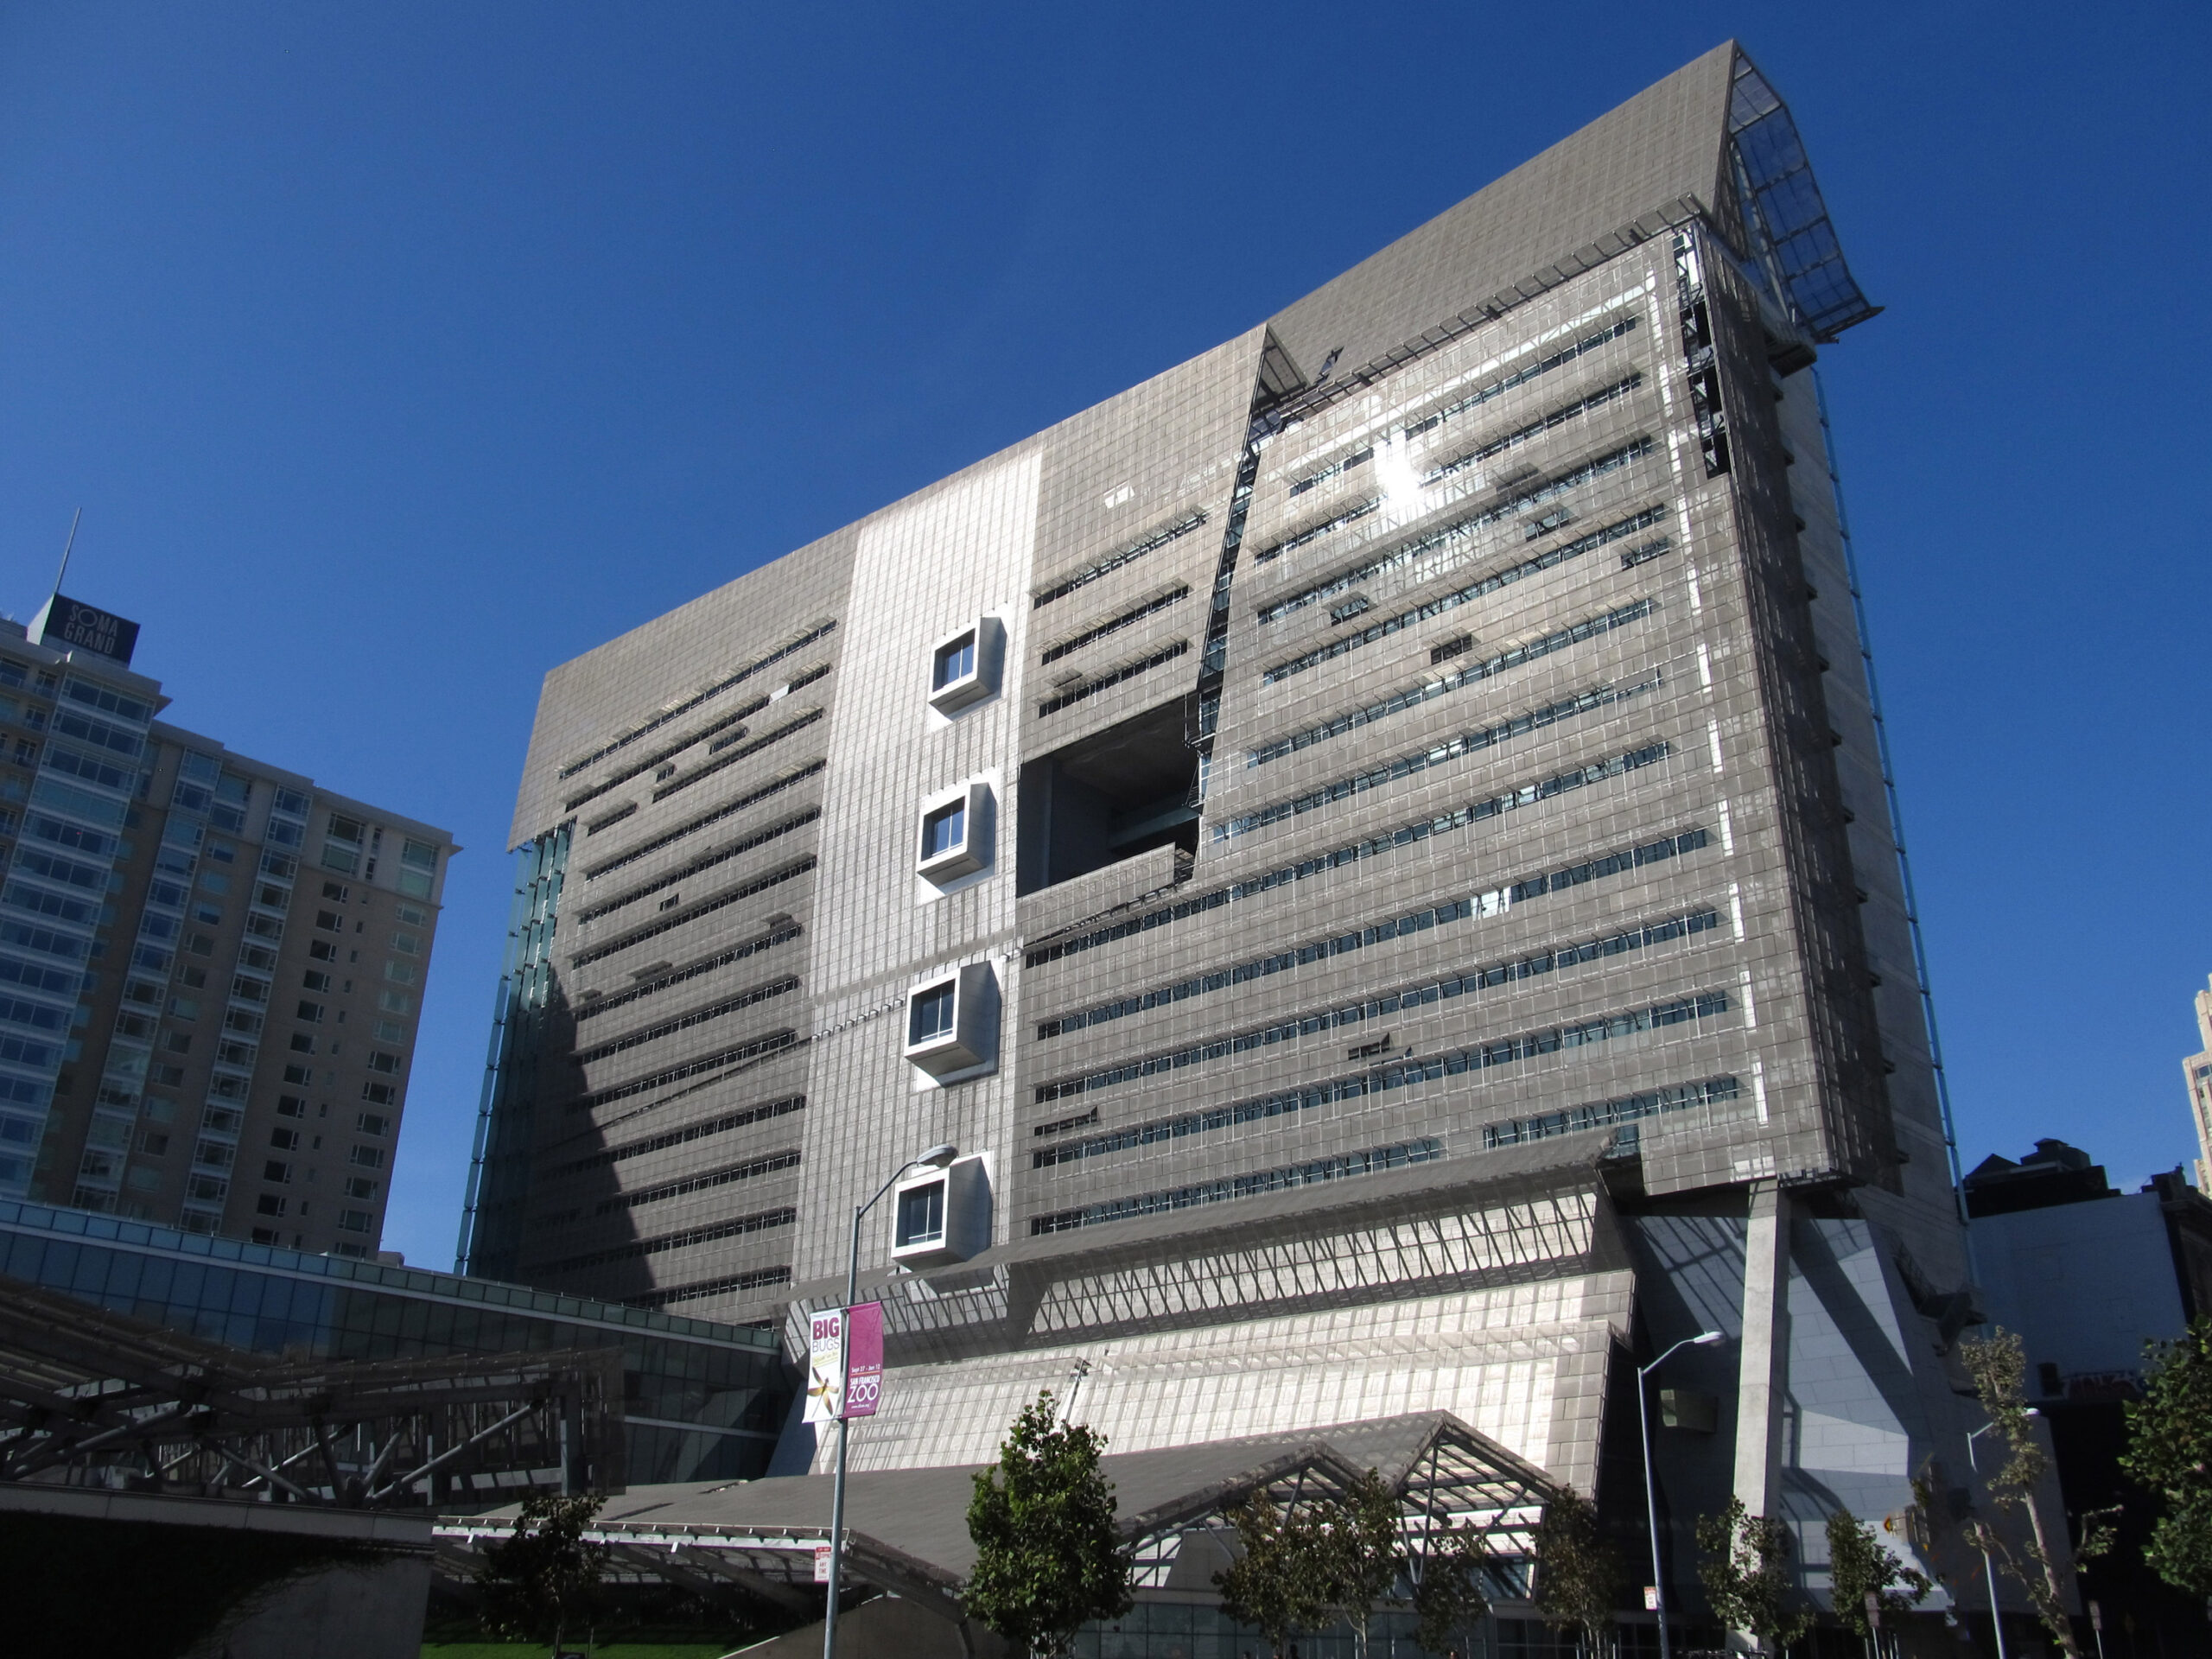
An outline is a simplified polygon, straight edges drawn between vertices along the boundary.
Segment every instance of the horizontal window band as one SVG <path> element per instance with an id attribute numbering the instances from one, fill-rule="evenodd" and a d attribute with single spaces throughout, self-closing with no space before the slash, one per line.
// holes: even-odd
<path id="1" fill-rule="evenodd" d="M 564 1272 L 645 1257 L 671 1250 L 794 1224 L 798 1215 L 796 1208 L 786 1206 L 692 1230 L 638 1241 L 626 1245 L 532 1265 L 529 1270 L 538 1274 Z"/>
<path id="2" fill-rule="evenodd" d="M 1565 424 L 1624 398 L 1643 385 L 1644 374 L 1638 369 L 1612 384 L 1579 398 L 1429 471 L 1423 482 L 1437 484 L 1466 469 L 1504 454 Z"/>
<path id="3" fill-rule="evenodd" d="M 822 813 L 817 806 L 764 828 L 747 836 L 697 857 L 683 866 L 649 883 L 603 903 L 578 911 L 575 919 L 581 925 L 612 913 L 635 902 L 818 820 Z"/>
<path id="4" fill-rule="evenodd" d="M 564 802 L 564 810 L 570 811 L 670 760 L 687 750 L 722 733 L 769 708 L 779 698 L 765 694 L 717 718 L 673 743 L 664 745 L 634 761 L 584 792 Z M 832 672 L 832 664 L 823 664 L 801 672 L 785 685 L 786 694 L 817 682 Z"/>
<path id="5" fill-rule="evenodd" d="M 1555 479 L 1540 481 L 1505 499 L 1421 533 L 1387 552 L 1261 609 L 1256 619 L 1265 625 L 1346 591 L 1357 583 L 1400 569 L 1421 558 L 1423 555 L 1474 537 L 1478 531 L 1595 480 L 1656 452 L 1656 444 L 1649 435 L 1641 435 L 1622 447 L 1586 461 Z M 1432 576 L 1452 567 L 1453 559 L 1438 562 L 1428 573 Z"/>
<path id="6" fill-rule="evenodd" d="M 1651 614 L 1655 607 L 1649 600 L 1639 601 L 1408 688 L 1385 698 L 1248 752 L 1247 767 L 1260 766 L 1486 680 L 1513 669 L 1639 621 Z"/>
<path id="7" fill-rule="evenodd" d="M 591 1109 L 744 1061 L 781 1052 L 796 1045 L 798 1033 L 787 1027 L 656 1074 L 586 1094 L 568 1103 L 567 1110 L 572 1113 Z"/>
<path id="8" fill-rule="evenodd" d="M 1145 658 L 1086 680 L 1069 690 L 1039 703 L 1037 709 L 1040 718 L 1083 701 L 1097 693 L 1138 677 L 1185 655 L 1190 648 L 1186 640 L 1178 640 Z"/>
<path id="9" fill-rule="evenodd" d="M 728 750 L 654 790 L 652 798 L 656 803 L 691 786 L 814 725 L 823 718 L 826 711 L 817 707 L 806 711 L 781 726 L 750 741 Z"/>
<path id="10" fill-rule="evenodd" d="M 1437 617 L 1609 543 L 1638 533 L 1664 521 L 1668 509 L 1656 505 L 1548 550 L 1489 574 L 1464 587 L 1354 632 L 1339 636 L 1300 656 L 1275 664 L 1263 672 L 1262 684 L 1273 684 Z M 1663 535 L 1649 544 L 1652 550 L 1644 557 L 1656 556 L 1669 545 Z"/>
<path id="11" fill-rule="evenodd" d="M 801 981 L 795 976 L 788 976 L 598 1046 L 570 1055 L 573 1063 L 581 1065 L 734 1014 L 798 988 Z"/>
<path id="12" fill-rule="evenodd" d="M 1672 743 L 1662 740 L 1397 829 L 1134 918 L 1027 952 L 1024 967 L 1035 968 L 1321 874 L 1423 842 L 1436 835 L 1465 828 L 1589 785 L 1618 777 L 1663 760 L 1672 753 Z"/>
<path id="13" fill-rule="evenodd" d="M 1669 1112 L 1734 1100 L 1738 1095 L 1738 1081 L 1731 1075 L 1673 1088 L 1648 1091 L 1612 1100 L 1484 1126 L 1482 1132 L 1485 1151 L 1591 1129 L 1618 1125 Z"/>
<path id="14" fill-rule="evenodd" d="M 798 1149 L 787 1149 L 746 1162 L 604 1200 L 596 1206 L 594 1214 L 607 1214 L 655 1204 L 694 1192 L 744 1181 L 798 1166 L 803 1155 Z"/>
<path id="15" fill-rule="evenodd" d="M 578 967 L 613 956 L 640 943 L 813 870 L 818 860 L 812 854 L 645 927 L 633 931 L 620 938 L 588 950 L 571 958 L 571 967 Z"/>
<path id="16" fill-rule="evenodd" d="M 806 1109 L 807 1099 L 804 1094 L 785 1096 L 715 1117 L 705 1122 L 631 1141 L 567 1164 L 552 1172 L 555 1175 L 568 1175 L 605 1167 L 632 1158 L 734 1130 L 758 1122 L 766 1121 Z"/>
<path id="17" fill-rule="evenodd" d="M 1717 910 L 1704 907 L 1599 937 L 1560 945 L 1324 1010 L 1293 1015 L 1257 1028 L 1111 1066 L 1082 1076 L 1037 1086 L 1033 1099 L 1039 1104 L 1344 1027 L 1541 976 L 1545 974 L 1695 936 L 1720 925 Z"/>
<path id="18" fill-rule="evenodd" d="M 1732 1006 L 1726 992 L 1713 991 L 1422 1057 L 1392 1062 L 1338 1078 L 1136 1125 L 1033 1153 L 1033 1168 L 1041 1168 L 1082 1160 L 1251 1122 L 1266 1121 L 1344 1101 L 1363 1098 L 1472 1071 L 1479 1072 L 1585 1046 L 1719 1016 Z"/>
<path id="19" fill-rule="evenodd" d="M 1208 518 L 1205 510 L 1197 508 L 1150 534 L 1128 544 L 1071 576 L 1037 592 L 1032 598 L 1033 609 L 1041 608 L 1122 568 L 1200 526 Z"/>
<path id="20" fill-rule="evenodd" d="M 1425 434 L 1505 393 L 1554 371 L 1630 332 L 1637 325 L 1637 318 L 1632 313 L 1618 321 L 1588 336 L 1528 367 L 1490 383 L 1429 416 L 1400 428 L 1400 437 L 1408 440 Z M 1373 457 L 1372 444 L 1353 455 L 1290 484 L 1288 493 L 1296 496 Z"/>
<path id="21" fill-rule="evenodd" d="M 1308 544 L 1332 531 L 1380 511 L 1382 502 L 1381 497 L 1368 497 L 1353 503 L 1325 520 L 1310 525 L 1255 553 L 1255 563 L 1265 563 Z"/>
<path id="22" fill-rule="evenodd" d="M 826 760 L 817 759 L 701 817 L 690 821 L 601 864 L 587 868 L 583 872 L 586 881 L 593 880 L 644 858 L 696 832 L 729 817 L 826 770 Z"/>
<path id="23" fill-rule="evenodd" d="M 835 631 L 839 624 L 833 619 L 820 623 L 789 642 L 682 702 L 664 711 L 580 760 L 563 766 L 558 775 L 563 782 L 611 754 L 658 730 L 767 667 L 795 653 Z"/>
<path id="24" fill-rule="evenodd" d="M 1325 938 L 1160 987 L 1135 996 L 1112 1001 L 1042 1021 L 1036 1029 L 1039 1039 L 1046 1039 L 1350 953 L 1379 944 L 1471 918 L 1500 914 L 1516 903 L 1672 859 L 1708 845 L 1709 835 L 1700 826 L 1499 886 L 1489 892 L 1408 913 L 1350 932 Z"/>
<path id="25" fill-rule="evenodd" d="M 802 936 L 803 930 L 795 925 L 787 925 L 679 969 L 614 995 L 577 1003 L 570 1009 L 573 1020 L 579 1023 L 688 981 Z"/>
<path id="26" fill-rule="evenodd" d="M 1231 1201 L 1337 1179 L 1366 1175 L 1430 1161 L 1443 1156 L 1443 1144 L 1433 1137 L 1249 1174 L 1196 1184 L 1158 1192 L 1111 1200 L 1032 1218 L 1029 1232 L 1034 1236 L 1220 1202 Z"/>
<path id="27" fill-rule="evenodd" d="M 626 1299 L 621 1305 L 653 1311 L 688 1300 L 701 1300 L 712 1295 L 791 1283 L 792 1269 L 787 1265 L 780 1265 L 749 1272 L 651 1292 Z"/>
<path id="28" fill-rule="evenodd" d="M 1178 585 L 1174 588 L 1043 651 L 1039 658 L 1040 664 L 1052 663 L 1116 632 L 1166 609 L 1190 595 L 1188 585 Z"/>
<path id="29" fill-rule="evenodd" d="M 1494 726 L 1459 734 L 1428 750 L 1395 759 L 1382 766 L 1211 826 L 1211 839 L 1223 842 L 1421 773 L 1430 767 L 1491 749 L 1516 739 L 1619 704 L 1660 688 L 1663 677 L 1656 671 L 1642 681 L 1623 688 L 1603 684 L 1516 716 Z"/>

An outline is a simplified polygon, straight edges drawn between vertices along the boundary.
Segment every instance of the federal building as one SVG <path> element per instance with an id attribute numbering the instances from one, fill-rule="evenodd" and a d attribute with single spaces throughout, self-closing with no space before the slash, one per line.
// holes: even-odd
<path id="1" fill-rule="evenodd" d="M 57 593 L 29 623 L 0 622 L 0 1205 L 21 1199 L 299 1251 L 366 1259 L 378 1247 L 452 838 L 445 830 L 349 797 L 168 721 L 162 684 L 134 667 L 138 625 Z"/>
<path id="2" fill-rule="evenodd" d="M 1727 1500 L 1802 1522 L 1813 1567 L 1824 1515 L 1899 1513 L 1914 1473 L 1963 1467 L 1953 1343 L 1976 1315 L 1818 362 L 1871 316 L 1781 97 L 1735 44 L 1722 45 L 1240 336 L 555 669 L 546 677 L 512 824 L 520 874 L 461 1255 L 467 1274 L 741 1325 L 840 1301 L 854 1207 L 893 1182 L 859 1234 L 861 1286 L 887 1304 L 885 1409 L 852 1438 L 859 1470 L 946 1470 L 987 1460 L 1020 1404 L 1051 1387 L 1129 1455 L 1447 1417 L 1509 1462 L 1640 1512 L 1635 1368 L 1708 1329 L 1653 1379 L 1662 1526 L 1686 1585 L 1690 1521 Z M 819 1471 L 829 1451 L 792 1427 L 777 1468 Z M 899 1173 L 938 1142 L 957 1159 Z"/>

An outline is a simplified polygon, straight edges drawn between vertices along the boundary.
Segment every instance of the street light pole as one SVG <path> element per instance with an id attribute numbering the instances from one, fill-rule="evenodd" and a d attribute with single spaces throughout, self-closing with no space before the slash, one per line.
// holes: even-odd
<path id="1" fill-rule="evenodd" d="M 1993 1557 L 1988 1548 L 1985 1531 L 1981 1546 L 1984 1560 L 1998 1659 L 2007 1659 L 2007 1651 L 2002 1629 L 2001 1614 Z M 1974 1443 L 1980 1436 L 1997 1427 L 1993 1421 L 1967 1433 L 1966 1441 L 1971 1471 L 1978 1476 L 1979 1471 Z M 2029 1417 L 2041 1416 L 2039 1410 L 2029 1407 L 2024 1414 Z M 1989 1523 L 1985 1520 L 1981 1524 L 1986 1529 Z"/>
<path id="2" fill-rule="evenodd" d="M 1657 1525 L 1648 1405 L 1648 1377 L 1684 1345 L 1712 1345 L 1726 1339 L 1721 1331 L 1708 1331 L 1678 1341 L 1648 1364 L 1638 1369 L 1639 1416 L 1649 1532 L 1651 1548 L 1654 1596 L 1658 1621 L 1661 1659 L 1671 1659 L 1659 1533 Z"/>
<path id="3" fill-rule="evenodd" d="M 849 1428 L 845 1401 L 841 1396 L 837 1420 L 837 1446 L 835 1470 L 823 1653 L 824 1659 L 836 1659 L 836 1630 L 844 1541 L 843 1518 Z M 939 1144 L 901 1166 L 866 1202 L 855 1208 L 851 1224 L 848 1271 L 843 1308 L 849 1311 L 857 1297 L 857 1263 L 862 1220 L 869 1210 L 909 1171 L 919 1167 L 945 1167 L 957 1157 L 957 1148 L 950 1144 Z M 841 1313 L 841 1330 L 849 1342 L 849 1311 Z"/>

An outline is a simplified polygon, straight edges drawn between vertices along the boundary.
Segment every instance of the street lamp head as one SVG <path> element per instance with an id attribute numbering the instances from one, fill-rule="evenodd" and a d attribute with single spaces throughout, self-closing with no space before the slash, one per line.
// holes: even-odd
<path id="1" fill-rule="evenodd" d="M 1694 1345 L 1712 1345 L 1724 1342 L 1726 1338 L 1724 1332 L 1717 1330 L 1707 1330 L 1691 1339 Z"/>
<path id="2" fill-rule="evenodd" d="M 930 1148 L 912 1160 L 912 1164 L 941 1168 L 947 1166 L 958 1157 L 958 1147 L 950 1143 L 941 1143 Z"/>
<path id="3" fill-rule="evenodd" d="M 2023 1416 L 2032 1419 L 2043 1417 L 2043 1414 L 2038 1408 L 2030 1407 L 2024 1410 Z"/>

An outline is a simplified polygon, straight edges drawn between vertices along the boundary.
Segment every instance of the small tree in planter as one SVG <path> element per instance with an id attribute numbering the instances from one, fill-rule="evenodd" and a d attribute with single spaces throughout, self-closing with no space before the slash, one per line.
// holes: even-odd
<path id="1" fill-rule="evenodd" d="M 1535 1534 L 1533 1603 L 1546 1621 L 1577 1631 L 1586 1654 L 1595 1659 L 1611 1648 L 1615 1632 L 1617 1605 L 1627 1576 L 1618 1551 L 1604 1532 L 1593 1503 L 1569 1490 L 1547 1504 Z"/>
<path id="2" fill-rule="evenodd" d="M 608 1547 L 584 1537 L 603 1503 L 601 1497 L 534 1493 L 524 1500 L 513 1535 L 487 1547 L 477 1579 L 485 1598 L 480 1619 L 488 1634 L 509 1639 L 550 1642 L 557 1655 L 568 1633 L 587 1622 L 599 1605 L 600 1587 L 609 1554 Z"/>
<path id="3" fill-rule="evenodd" d="M 1413 1640 L 1422 1650 L 1433 1654 L 1446 1654 L 1469 1627 L 1487 1614 L 1490 1606 L 1480 1586 L 1486 1559 L 1478 1534 L 1471 1525 L 1439 1529 L 1431 1532 L 1414 1589 L 1413 1607 L 1417 1621 Z"/>
<path id="4" fill-rule="evenodd" d="M 1732 1498 L 1722 1514 L 1700 1517 L 1695 1527 L 1696 1541 L 1704 1556 L 1698 1574 L 1716 1614 L 1729 1630 L 1749 1632 L 1772 1651 L 1784 1651 L 1811 1628 L 1815 1617 L 1808 1609 L 1789 1607 L 1788 1560 L 1791 1545 L 1787 1524 L 1777 1519 L 1749 1515 L 1740 1499 Z"/>
<path id="5" fill-rule="evenodd" d="M 1334 1506 L 1313 1505 L 1287 1516 L 1261 1493 L 1227 1512 L 1242 1551 L 1236 1560 L 1214 1578 L 1224 1610 L 1233 1620 L 1257 1628 L 1276 1656 L 1283 1655 L 1292 1639 L 1332 1624 L 1339 1597 L 1339 1545 L 1330 1537 L 1325 1510 Z"/>
<path id="6" fill-rule="evenodd" d="M 1069 1652 L 1077 1627 L 1090 1619 L 1118 1618 L 1132 1607 L 1130 1558 L 1119 1536 L 1113 1488 L 1099 1468 L 1105 1439 L 1088 1426 L 1058 1421 L 1054 1396 L 1048 1390 L 1020 1413 L 1001 1445 L 996 1465 L 976 1473 L 966 1522 L 979 1553 L 961 1600 L 968 1613 L 1027 1653 L 1057 1656 Z"/>
<path id="7" fill-rule="evenodd" d="M 1826 1522 L 1834 1611 L 1846 1626 L 1865 1638 L 1873 1634 L 1867 1616 L 1866 1599 L 1872 1594 L 1879 1611 L 1886 1615 L 1908 1613 L 1929 1595 L 1933 1584 L 1927 1575 L 1905 1565 L 1882 1543 L 1873 1530 L 1847 1511 L 1832 1513 Z"/>

